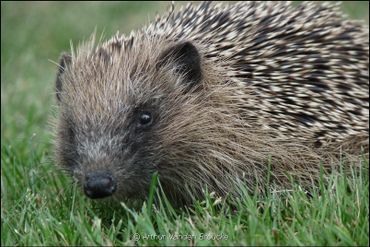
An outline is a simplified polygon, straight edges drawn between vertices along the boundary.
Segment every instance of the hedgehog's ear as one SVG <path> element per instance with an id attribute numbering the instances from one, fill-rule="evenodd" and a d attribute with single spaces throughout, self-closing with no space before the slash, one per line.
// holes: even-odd
<path id="1" fill-rule="evenodd" d="M 176 44 L 168 48 L 160 55 L 159 59 L 159 63 L 157 64 L 157 68 L 162 66 L 166 64 L 170 61 L 174 61 L 176 68 L 176 72 L 184 74 L 186 82 L 191 87 L 197 84 L 201 81 L 202 76 L 201 63 L 200 55 L 196 47 L 190 42 L 181 42 L 183 43 Z"/>
<path id="2" fill-rule="evenodd" d="M 62 53 L 60 57 L 59 64 L 56 81 L 56 96 L 59 102 L 61 99 L 60 95 L 62 92 L 62 76 L 66 69 L 69 65 L 71 63 L 72 59 L 71 55 L 67 53 Z"/>

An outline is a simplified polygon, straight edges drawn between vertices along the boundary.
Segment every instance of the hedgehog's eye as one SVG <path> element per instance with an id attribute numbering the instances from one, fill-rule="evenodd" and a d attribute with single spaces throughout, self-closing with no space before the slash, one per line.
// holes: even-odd
<path id="1" fill-rule="evenodd" d="M 144 111 L 139 113 L 139 125 L 142 127 L 147 127 L 151 125 L 152 123 L 152 115 L 151 113 L 147 111 Z"/>

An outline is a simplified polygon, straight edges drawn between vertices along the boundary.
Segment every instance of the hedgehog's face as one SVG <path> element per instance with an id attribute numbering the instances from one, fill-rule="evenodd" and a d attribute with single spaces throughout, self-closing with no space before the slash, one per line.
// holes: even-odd
<path id="1" fill-rule="evenodd" d="M 60 64 L 56 85 L 60 114 L 58 125 L 56 154 L 57 160 L 66 170 L 70 171 L 81 185 L 86 195 L 92 198 L 101 198 L 111 196 L 121 198 L 146 197 L 153 173 L 157 171 L 167 162 L 168 151 L 173 143 L 171 134 L 177 124 L 186 126 L 187 122 L 177 123 L 184 111 L 180 106 L 195 85 L 200 85 L 201 75 L 200 57 L 195 47 L 188 42 L 184 42 L 173 46 L 161 52 L 153 68 L 147 65 L 146 70 L 156 71 L 160 74 L 151 77 L 141 76 L 140 68 L 135 67 L 135 73 L 126 68 L 120 70 L 119 66 L 109 65 L 105 60 L 106 56 L 96 56 L 89 60 L 85 59 L 81 62 L 78 56 L 74 62 L 69 55 L 63 55 Z M 165 75 L 165 71 L 171 67 L 170 62 L 174 67 L 172 76 Z M 162 136 L 167 136 L 165 141 Z M 121 66 L 132 66 L 128 64 Z"/>

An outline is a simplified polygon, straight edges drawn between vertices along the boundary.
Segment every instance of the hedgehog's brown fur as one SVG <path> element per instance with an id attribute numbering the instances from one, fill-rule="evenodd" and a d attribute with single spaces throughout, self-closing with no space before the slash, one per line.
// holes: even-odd
<path id="1" fill-rule="evenodd" d="M 187 201 L 189 195 L 184 192 L 184 185 L 192 186 L 194 194 L 199 196 L 204 186 L 222 196 L 234 192 L 237 181 L 246 183 L 251 191 L 265 189 L 269 162 L 271 165 L 271 183 L 278 188 L 288 188 L 290 175 L 306 187 L 319 177 L 321 161 L 328 170 L 338 165 L 340 149 L 355 155 L 368 148 L 368 39 L 366 29 L 360 24 L 343 20 L 334 6 L 302 4 L 297 8 L 291 8 L 288 3 L 241 3 L 221 8 L 206 2 L 197 7 L 189 6 L 177 13 L 173 12 L 128 38 L 117 35 L 102 45 L 96 47 L 94 40 L 79 47 L 62 67 L 58 92 L 60 110 L 56 149 L 58 164 L 70 168 L 73 163 L 73 172 L 82 182 L 87 172 L 102 169 L 112 171 L 117 181 L 117 197 L 145 196 L 153 172 L 158 171 L 163 186 L 173 199 Z M 180 42 L 191 42 L 199 51 L 201 59 L 202 79 L 199 85 L 189 90 L 183 83 L 186 75 L 175 72 L 175 61 L 169 59 L 161 68 L 156 66 L 163 52 Z M 135 138 L 123 130 L 129 127 L 133 110 L 144 105 L 155 105 L 160 120 L 151 131 L 151 135 L 143 145 L 146 153 L 131 154 L 128 147 Z"/>

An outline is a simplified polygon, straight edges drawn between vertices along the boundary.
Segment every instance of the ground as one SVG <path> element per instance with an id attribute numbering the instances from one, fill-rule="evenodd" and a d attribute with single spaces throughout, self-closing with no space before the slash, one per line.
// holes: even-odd
<path id="1" fill-rule="evenodd" d="M 267 197 L 245 195 L 232 205 L 223 203 L 210 194 L 191 209 L 175 211 L 162 196 L 160 206 L 153 207 L 150 199 L 136 210 L 123 204 L 116 206 L 115 210 L 93 203 L 82 195 L 65 175 L 55 167 L 52 159 L 53 147 L 50 120 L 57 112 L 54 91 L 56 65 L 51 61 L 57 61 L 60 53 L 69 49 L 70 39 L 75 44 L 87 38 L 95 29 L 107 38 L 119 30 L 126 33 L 153 19 L 156 12 L 163 13 L 170 3 L 144 2 L 106 3 L 100 2 L 81 3 L 68 2 L 1 2 L 1 9 L 1 245 L 132 245 L 136 244 L 155 245 L 323 245 L 368 245 L 369 195 L 368 161 L 364 159 L 361 169 L 354 169 L 350 176 L 332 175 L 328 185 L 323 185 L 308 196 L 297 186 L 295 190 L 286 193 L 270 191 Z M 343 2 L 342 9 L 352 18 L 368 21 L 369 2 Z M 342 165 L 352 165 L 344 160 Z"/>

